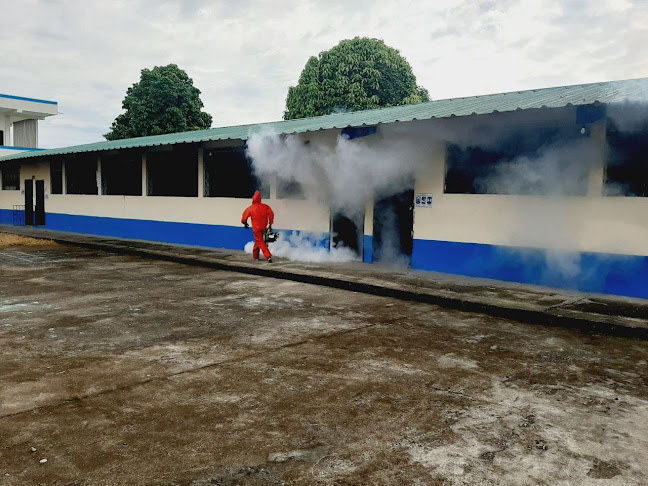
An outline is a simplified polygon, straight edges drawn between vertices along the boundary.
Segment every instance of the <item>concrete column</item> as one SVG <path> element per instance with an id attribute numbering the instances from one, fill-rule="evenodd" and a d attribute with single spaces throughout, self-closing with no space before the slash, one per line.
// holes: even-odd
<path id="1" fill-rule="evenodd" d="M 103 192 L 102 176 L 101 171 L 101 156 L 97 154 L 97 165 L 96 174 L 97 190 L 97 194 L 102 196 Z"/>
<path id="2" fill-rule="evenodd" d="M 591 161 L 591 165 L 589 170 L 589 174 L 587 192 L 587 197 L 600 197 L 604 195 L 604 186 L 606 165 L 607 149 L 606 135 L 607 127 L 607 119 L 604 118 L 591 125 L 590 130 L 591 130 L 590 137 L 597 149 L 596 152 L 598 158 Z"/>
<path id="3" fill-rule="evenodd" d="M 205 195 L 205 187 L 204 156 L 204 150 L 202 146 L 198 150 L 198 197 L 202 199 Z"/>
<path id="4" fill-rule="evenodd" d="M 365 263 L 372 263 L 373 259 L 373 224 L 374 208 L 375 202 L 373 198 L 365 202 L 364 225 L 362 247 L 362 261 Z"/>
<path id="5" fill-rule="evenodd" d="M 365 205 L 364 224 L 364 235 L 371 236 L 373 235 L 373 223 L 374 207 L 375 201 L 372 199 L 367 201 Z"/>
<path id="6" fill-rule="evenodd" d="M 278 179 L 276 175 L 276 174 L 272 176 L 271 176 L 269 180 L 270 188 L 269 193 L 270 199 L 277 199 L 277 193 Z"/>
<path id="7" fill-rule="evenodd" d="M 11 139 L 11 132 L 10 134 L 11 126 L 10 119 L 8 115 L 0 115 L 0 128 L 3 132 L 4 142 L 3 140 L 3 145 L 8 146 L 12 146 Z"/>
<path id="8" fill-rule="evenodd" d="M 440 144 L 432 147 L 427 160 L 427 174 L 420 174 L 415 183 L 415 192 L 422 193 L 432 193 L 435 198 L 444 195 L 445 183 L 446 157 L 447 148 L 445 144 Z"/>
<path id="9" fill-rule="evenodd" d="M 141 166 L 142 174 L 142 196 L 146 197 L 148 194 L 147 172 L 146 167 L 146 152 L 143 151 L 141 156 L 141 160 L 142 168 Z"/>
<path id="10" fill-rule="evenodd" d="M 67 190 L 66 171 L 66 163 L 64 159 L 62 162 L 62 188 L 61 192 L 63 196 L 64 195 L 67 194 Z"/>

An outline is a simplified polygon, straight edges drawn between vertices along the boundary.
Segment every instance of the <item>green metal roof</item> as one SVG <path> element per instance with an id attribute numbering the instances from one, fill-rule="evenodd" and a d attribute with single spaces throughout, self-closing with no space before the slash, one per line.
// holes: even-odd
<path id="1" fill-rule="evenodd" d="M 586 105 L 596 103 L 609 104 L 630 101 L 648 101 L 648 78 L 635 79 L 547 88 L 433 101 L 414 105 L 408 105 L 346 113 L 341 113 L 309 118 L 248 125 L 214 128 L 203 130 L 101 142 L 33 152 L 23 152 L 2 157 L 0 162 L 54 155 L 188 143 L 222 140 L 247 140 L 252 133 L 268 130 L 280 134 L 288 134 L 401 122 L 439 118 L 456 117 L 539 108 L 558 108 L 570 105 Z"/>

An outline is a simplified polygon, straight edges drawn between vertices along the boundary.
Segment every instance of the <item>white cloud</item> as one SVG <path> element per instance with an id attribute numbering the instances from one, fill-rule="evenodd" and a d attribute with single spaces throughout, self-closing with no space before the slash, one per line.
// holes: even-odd
<path id="1" fill-rule="evenodd" d="M 648 1 L 610 0 L 595 2 L 580 0 L 454 0 L 394 2 L 390 1 L 245 0 L 132 1 L 24 0 L 20 2 L 0 1 L 0 65 L 2 69 L 0 92 L 59 101 L 60 114 L 41 123 L 41 146 L 52 147 L 99 141 L 119 112 L 127 88 L 139 80 L 140 69 L 174 62 L 188 72 L 201 92 L 206 111 L 213 115 L 214 127 L 281 120 L 288 86 L 295 84 L 307 58 L 329 48 L 343 39 L 360 35 L 380 38 L 406 56 L 419 80 L 435 99 L 560 85 L 648 76 L 648 33 Z"/>

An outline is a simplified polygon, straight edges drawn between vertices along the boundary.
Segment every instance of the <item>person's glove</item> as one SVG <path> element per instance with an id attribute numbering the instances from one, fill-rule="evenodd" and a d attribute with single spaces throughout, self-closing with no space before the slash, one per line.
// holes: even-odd
<path id="1" fill-rule="evenodd" d="M 270 231 L 272 231 L 272 227 L 270 224 L 268 227 L 269 232 Z"/>
<path id="2" fill-rule="evenodd" d="M 244 224 L 245 228 L 249 228 L 249 226 L 248 222 L 245 222 Z"/>

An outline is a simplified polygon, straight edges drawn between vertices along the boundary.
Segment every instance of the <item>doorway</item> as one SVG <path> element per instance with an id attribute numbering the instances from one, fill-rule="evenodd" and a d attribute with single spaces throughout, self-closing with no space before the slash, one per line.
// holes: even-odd
<path id="1" fill-rule="evenodd" d="M 25 213 L 24 224 L 27 226 L 40 226 L 45 225 L 45 181 L 43 180 L 25 179 L 24 183 L 25 203 Z"/>
<path id="2" fill-rule="evenodd" d="M 358 258 L 362 258 L 363 244 L 364 218 L 364 213 L 355 216 L 351 216 L 338 212 L 332 213 L 331 222 L 331 241 L 330 245 L 331 249 L 345 247 L 350 249 L 355 253 Z"/>
<path id="3" fill-rule="evenodd" d="M 33 179 L 25 179 L 24 183 L 25 205 L 25 226 L 34 226 L 34 188 Z"/>
<path id="4" fill-rule="evenodd" d="M 45 226 L 45 180 L 35 180 L 35 211 L 34 218 L 35 226 Z"/>
<path id="5" fill-rule="evenodd" d="M 385 263 L 409 266 L 413 247 L 413 229 L 414 189 L 409 189 L 377 201 L 374 207 L 373 230 L 373 261 Z"/>

